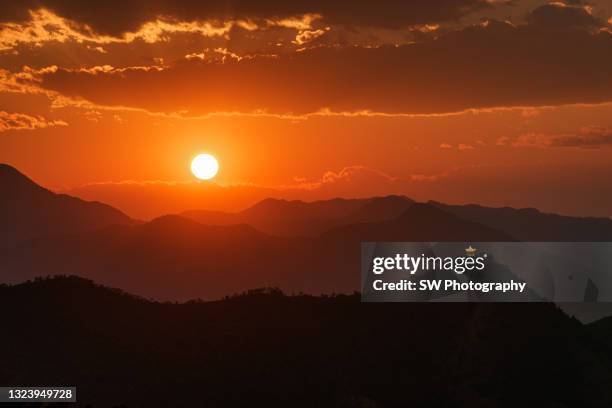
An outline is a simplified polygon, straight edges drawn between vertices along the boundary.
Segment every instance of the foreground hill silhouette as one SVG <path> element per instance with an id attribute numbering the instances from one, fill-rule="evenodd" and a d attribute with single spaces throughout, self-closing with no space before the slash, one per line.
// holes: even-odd
<path id="1" fill-rule="evenodd" d="M 81 232 L 115 224 L 133 225 L 134 221 L 120 211 L 101 203 L 84 201 L 80 199 L 61 194 L 56 194 L 38 185 L 11 166 L 4 164 L 0 164 L 0 226 L 0 247 L 7 246 L 33 238 Z"/>
<path id="2" fill-rule="evenodd" d="M 361 304 L 357 295 L 328 297 L 286 296 L 276 290 L 261 290 L 215 302 L 154 303 L 74 277 L 60 277 L 0 288 L 0 305 L 6 330 L 0 338 L 0 347 L 7 352 L 0 367 L 0 383 L 9 385 L 56 384 L 77 385 L 79 406 L 159 407 L 164 406 L 303 406 L 384 407 L 415 406 L 440 407 L 608 407 L 612 404 L 609 354 L 591 329 L 566 316 L 551 304 Z"/>

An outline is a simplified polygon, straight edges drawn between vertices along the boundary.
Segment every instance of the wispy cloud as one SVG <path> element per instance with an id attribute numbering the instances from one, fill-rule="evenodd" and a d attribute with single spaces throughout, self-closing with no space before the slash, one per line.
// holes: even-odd
<path id="1" fill-rule="evenodd" d="M 176 112 L 185 109 L 185 100 L 190 101 L 187 115 L 198 116 L 219 112 L 236 112 L 300 117 L 315 113 L 336 112 L 346 116 L 450 114 L 472 110 L 476 111 L 504 107 L 554 106 L 579 103 L 601 103 L 611 101 L 612 37 L 607 33 L 594 33 L 586 29 L 553 28 L 543 25 L 538 21 L 516 26 L 508 23 L 491 21 L 486 25 L 476 25 L 444 34 L 435 40 L 399 46 L 359 47 L 315 47 L 299 52 L 275 55 L 259 55 L 248 59 L 226 47 L 220 63 L 201 60 L 206 56 L 195 53 L 177 63 L 154 69 L 98 69 L 92 72 L 61 68 L 40 73 L 37 78 L 44 88 L 84 99 L 96 104 L 137 107 L 152 112 Z M 568 50 L 562 43 L 571 43 L 576 45 Z M 568 60 L 567 66 L 559 64 L 559 60 Z M 487 60 L 478 59 L 486 54 Z"/>
<path id="2" fill-rule="evenodd" d="M 56 126 L 66 126 L 67 122 L 60 120 L 51 120 L 38 115 L 36 116 L 20 113 L 11 113 L 4 111 L 0 111 L 0 132 L 3 132 L 11 130 L 31 130 Z"/>
<path id="3" fill-rule="evenodd" d="M 497 144 L 502 146 L 523 147 L 548 148 L 599 148 L 612 146 L 612 129 L 601 127 L 585 127 L 574 133 L 553 134 L 530 132 L 522 134 L 514 138 L 505 137 L 497 139 Z"/>
<path id="4" fill-rule="evenodd" d="M 163 41 L 170 35 L 180 33 L 189 33 L 198 34 L 204 37 L 226 36 L 235 25 L 239 25 L 244 28 L 249 26 L 237 21 L 178 21 L 159 19 L 145 22 L 137 31 L 127 31 L 118 36 L 97 34 L 91 27 L 86 24 L 64 18 L 50 10 L 42 8 L 29 11 L 30 19 L 22 22 L 12 22 L 0 24 L 0 50 L 10 50 L 21 44 L 25 44 L 39 47 L 48 42 L 64 43 L 68 42 L 81 43 L 89 43 L 98 45 L 122 43 L 131 43 L 139 40 L 148 43 L 153 43 Z M 96 47 L 98 51 L 105 52 L 104 48 Z"/>

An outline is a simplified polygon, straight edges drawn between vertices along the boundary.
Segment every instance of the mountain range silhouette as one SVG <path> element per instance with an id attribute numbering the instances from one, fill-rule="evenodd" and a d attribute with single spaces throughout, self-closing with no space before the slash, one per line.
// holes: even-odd
<path id="1" fill-rule="evenodd" d="M 389 196 L 367 199 L 335 199 L 311 202 L 281 200 L 277 199 L 266 199 L 238 213 L 216 212 L 199 210 L 185 211 L 181 215 L 207 225 L 228 225 L 242 223 L 249 224 L 262 231 L 274 235 L 290 237 L 303 236 L 317 236 L 335 227 L 362 222 L 379 222 L 398 217 L 414 203 L 411 199 L 401 196 Z"/>
<path id="2" fill-rule="evenodd" d="M 5 164 L 0 164 L 0 226 L 0 247 L 38 237 L 50 237 L 65 234 L 77 233 L 102 227 L 113 224 L 133 225 L 134 221 L 120 211 L 110 206 L 97 202 L 87 202 L 77 198 L 61 194 L 56 194 L 38 185 L 14 168 Z"/>
<path id="3" fill-rule="evenodd" d="M 433 202 L 420 204 L 400 195 L 365 199 L 338 199 L 310 202 L 267 199 L 239 213 L 191 211 L 178 215 L 166 215 L 145 223 L 131 219 L 119 211 L 106 205 L 54 193 L 39 186 L 10 166 L 2 165 L 0 169 L 0 206 L 4 223 L 1 235 L 0 262 L 3 266 L 2 281 L 16 283 L 39 276 L 65 274 L 83 276 L 103 284 L 121 288 L 139 295 L 163 300 L 212 299 L 262 286 L 278 287 L 288 293 L 348 293 L 359 289 L 360 243 L 368 241 L 509 241 L 528 239 L 603 240 L 612 235 L 612 220 L 606 219 L 568 217 L 541 213 L 534 209 L 489 208 L 472 205 L 454 206 Z"/>
<path id="4" fill-rule="evenodd" d="M 560 216 L 535 210 L 421 203 L 399 196 L 305 202 L 268 199 L 238 213 L 190 211 L 141 223 L 104 204 L 56 194 L 44 189 L 10 166 L 0 165 L 0 207 L 3 225 L 0 237 L 0 283 L 0 304 L 3 326 L 0 348 L 7 350 L 0 365 L 0 384 L 17 386 L 65 384 L 77 386 L 78 406 L 99 407 L 226 406 L 457 407 L 608 407 L 612 405 L 612 317 L 585 325 L 550 303 L 361 303 L 359 295 L 360 247 L 362 241 L 510 241 L 530 239 L 607 240 L 612 232 L 611 220 Z"/>

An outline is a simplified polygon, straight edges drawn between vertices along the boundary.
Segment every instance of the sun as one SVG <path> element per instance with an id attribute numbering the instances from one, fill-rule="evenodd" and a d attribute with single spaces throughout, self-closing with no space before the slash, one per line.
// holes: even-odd
<path id="1" fill-rule="evenodd" d="M 209 180 L 213 178 L 217 173 L 219 169 L 219 164 L 215 157 L 209 154 L 199 154 L 192 160 L 191 165 L 191 171 L 195 177 L 201 180 Z"/>

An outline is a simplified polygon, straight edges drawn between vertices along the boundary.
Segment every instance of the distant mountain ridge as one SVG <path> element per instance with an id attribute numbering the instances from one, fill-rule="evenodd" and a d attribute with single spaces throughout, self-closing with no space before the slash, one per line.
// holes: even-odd
<path id="1" fill-rule="evenodd" d="M 344 199 L 340 198 L 307 202 L 296 200 L 291 201 L 276 199 L 266 199 L 240 212 L 232 213 L 196 210 L 186 211 L 180 214 L 203 224 L 214 225 L 248 224 L 268 234 L 289 237 L 301 236 L 308 237 L 315 237 L 333 228 L 354 223 L 365 222 L 376 222 L 392 219 L 398 217 L 415 202 L 406 196 L 390 196 L 363 199 Z"/>
<path id="2" fill-rule="evenodd" d="M 407 197 L 391 195 L 366 199 L 338 199 L 309 202 L 266 199 L 243 211 L 234 213 L 192 210 L 181 213 L 181 215 L 204 224 L 213 225 L 229 225 L 243 223 L 249 224 L 265 233 L 282 236 L 319 236 L 341 227 L 353 228 L 353 224 L 375 223 L 385 221 L 393 222 L 417 202 Z M 532 241 L 584 241 L 605 242 L 612 241 L 612 219 L 597 217 L 575 217 L 541 212 L 535 208 L 488 207 L 475 204 L 459 205 L 451 205 L 429 200 L 427 204 L 466 221 L 472 222 L 506 234 L 511 240 Z"/>
<path id="3" fill-rule="evenodd" d="M 73 274 L 94 279 L 104 284 L 121 288 L 143 296 L 167 300 L 195 298 L 217 298 L 254 287 L 276 285 L 287 288 L 299 286 L 298 281 L 303 278 L 302 269 L 292 268 L 295 261 L 292 257 L 298 252 L 300 240 L 271 237 L 247 225 L 207 226 L 180 216 L 169 215 L 138 225 L 116 225 L 75 234 L 36 239 L 15 247 L 0 252 L 0 262 L 5 268 L 4 281 L 18 282 L 41 274 Z"/>
<path id="4" fill-rule="evenodd" d="M 1 282 L 20 282 L 40 275 L 71 274 L 91 278 L 103 284 L 122 288 L 138 295 L 167 300 L 182 300 L 199 297 L 213 299 L 259 286 L 274 286 L 291 293 L 348 293 L 360 288 L 360 243 L 371 241 L 511 241 L 530 239 L 600 240 L 612 236 L 612 221 L 604 219 L 566 217 L 540 213 L 535 210 L 498 209 L 476 206 L 452 206 L 434 202 L 418 203 L 404 196 L 375 197 L 366 199 L 338 199 L 309 202 L 268 199 L 238 213 L 227 213 L 200 211 L 160 217 L 146 223 L 136 222 L 112 207 L 53 193 L 39 186 L 8 165 L 0 168 L 0 212 L 4 227 L 0 233 L 0 264 L 2 268 Z"/>
<path id="5" fill-rule="evenodd" d="M 147 223 L 131 226 L 114 226 L 70 236 L 37 239 L 8 251 L 0 251 L 0 261 L 10 273 L 10 282 L 17 282 L 40 275 L 41 269 L 47 274 L 72 274 L 88 277 L 106 285 L 115 286 L 146 297 L 168 300 L 182 300 L 199 297 L 213 299 L 259 286 L 276 286 L 290 293 L 349 293 L 359 289 L 360 285 L 360 242 L 365 241 L 431 241 L 435 237 L 437 241 L 456 241 L 463 237 L 476 241 L 502 241 L 513 239 L 504 233 L 460 218 L 427 204 L 413 204 L 398 218 L 388 221 L 354 224 L 333 228 L 319 237 L 279 237 L 266 234 L 247 224 L 223 225 L 204 225 L 180 216 L 164 216 Z"/>
<path id="6" fill-rule="evenodd" d="M 536 209 L 532 208 L 515 209 L 510 207 L 492 208 L 474 204 L 462 205 L 450 205 L 432 201 L 428 201 L 431 205 L 444 210 L 466 220 L 480 223 L 507 233 L 522 241 L 550 241 L 569 242 L 573 241 L 594 242 L 605 242 L 612 241 L 612 219 L 608 218 L 566 216 L 549 213 L 543 213 Z"/>
<path id="7" fill-rule="evenodd" d="M 97 202 L 89 202 L 73 197 L 61 194 L 56 194 L 38 185 L 14 168 L 5 164 L 0 164 L 0 232 L 0 247 L 8 246 L 34 238 L 41 237 L 77 233 L 116 224 L 131 225 L 136 222 L 118 210 L 105 204 Z"/>
<path id="8" fill-rule="evenodd" d="M 451 213 L 429 204 L 419 203 L 413 203 L 398 217 L 374 223 L 365 222 L 353 224 L 332 229 L 322 236 L 327 240 L 352 240 L 362 242 L 368 241 L 372 242 L 379 241 L 490 241 L 516 241 L 513 237 L 500 230 L 496 230 L 484 225 L 458 217 Z"/>

